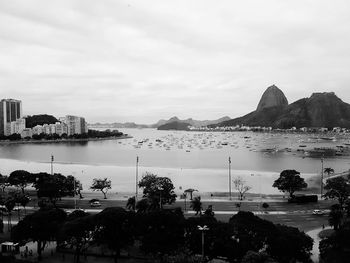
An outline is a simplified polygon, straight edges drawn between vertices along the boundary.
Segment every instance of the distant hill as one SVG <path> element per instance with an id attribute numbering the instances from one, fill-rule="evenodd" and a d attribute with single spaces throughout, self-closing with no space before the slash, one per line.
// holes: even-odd
<path id="1" fill-rule="evenodd" d="M 187 123 L 179 122 L 175 121 L 173 122 L 167 123 L 158 127 L 157 129 L 160 130 L 189 130 L 189 126 L 191 126 L 191 124 Z"/>
<path id="2" fill-rule="evenodd" d="M 54 116 L 45 114 L 40 114 L 38 115 L 28 116 L 24 119 L 26 119 L 26 128 L 32 128 L 36 126 L 37 125 L 50 124 L 54 124 L 57 122 L 59 122 Z"/>
<path id="3" fill-rule="evenodd" d="M 174 122 L 185 123 L 196 127 L 207 126 L 213 124 L 217 124 L 224 121 L 231 120 L 229 119 L 231 118 L 226 116 L 216 120 L 194 120 L 191 118 L 184 120 L 180 120 L 177 116 L 173 117 L 168 120 L 160 119 L 157 123 L 148 125 L 144 124 L 137 124 L 133 122 L 117 123 L 119 122 L 111 123 L 98 123 L 88 124 L 89 129 L 90 128 L 107 128 L 111 129 L 116 128 L 157 128 L 165 124 Z"/>
<path id="4" fill-rule="evenodd" d="M 216 120 L 202 120 L 204 121 L 199 120 L 195 120 L 191 118 L 186 119 L 184 120 L 180 120 L 177 116 L 173 117 L 168 120 L 161 119 L 155 124 L 149 126 L 153 128 L 158 128 L 158 127 L 168 123 L 177 122 L 182 123 L 186 123 L 192 126 L 197 127 L 206 126 L 220 123 L 224 121 L 230 120 L 230 117 L 226 116 Z"/>
<path id="5" fill-rule="evenodd" d="M 234 126 L 238 125 L 255 126 L 261 126 L 286 129 L 293 127 L 301 128 L 302 127 L 323 127 L 330 128 L 337 127 L 350 128 L 350 104 L 345 103 L 332 92 L 326 92 L 322 93 L 313 93 L 310 98 L 304 98 L 286 106 L 285 101 L 275 106 L 273 103 L 266 107 L 258 107 L 257 110 L 250 113 L 244 116 L 220 123 L 216 126 Z M 280 99 L 273 98 L 270 100 L 275 101 Z M 281 94 L 277 94 L 281 99 Z"/>
<path id="6" fill-rule="evenodd" d="M 133 122 L 118 123 L 114 122 L 116 123 L 99 123 L 89 124 L 88 127 L 91 128 L 99 128 L 101 127 L 113 129 L 114 128 L 148 128 L 149 126 L 150 125 L 138 124 L 137 124 Z"/>

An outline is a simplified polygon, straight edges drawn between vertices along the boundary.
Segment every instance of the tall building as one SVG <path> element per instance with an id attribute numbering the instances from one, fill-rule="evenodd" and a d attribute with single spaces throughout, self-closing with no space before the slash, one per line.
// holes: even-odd
<path id="1" fill-rule="evenodd" d="M 8 99 L 2 99 L 0 102 L 0 135 L 6 135 L 6 136 L 11 134 L 11 122 L 15 122 L 19 119 L 22 118 L 22 103 L 20 100 Z"/>
<path id="2" fill-rule="evenodd" d="M 87 126 L 85 120 L 85 118 L 76 116 L 68 115 L 63 118 L 60 118 L 59 120 L 66 124 L 68 129 L 67 132 L 68 135 L 79 134 L 87 133 Z"/>

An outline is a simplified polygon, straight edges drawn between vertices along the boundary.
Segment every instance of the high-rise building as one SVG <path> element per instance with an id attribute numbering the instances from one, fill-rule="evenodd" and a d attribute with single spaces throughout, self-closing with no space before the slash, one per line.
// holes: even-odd
<path id="1" fill-rule="evenodd" d="M 68 128 L 68 135 L 79 134 L 87 133 L 85 118 L 76 116 L 68 115 L 64 118 L 60 118 L 59 120 L 66 124 Z"/>
<path id="2" fill-rule="evenodd" d="M 2 99 L 0 102 L 0 135 L 6 135 L 6 136 L 11 134 L 11 122 L 15 122 L 19 119 L 22 118 L 22 103 L 20 100 L 8 99 Z"/>

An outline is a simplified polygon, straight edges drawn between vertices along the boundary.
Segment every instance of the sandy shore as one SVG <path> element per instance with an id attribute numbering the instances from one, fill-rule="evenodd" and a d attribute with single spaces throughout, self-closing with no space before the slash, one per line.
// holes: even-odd
<path id="1" fill-rule="evenodd" d="M 218 197 L 221 193 L 228 192 L 228 173 L 227 169 L 195 169 L 151 167 L 140 166 L 138 171 L 139 181 L 146 172 L 157 174 L 159 176 L 169 177 L 172 181 L 175 187 L 175 192 L 180 195 L 185 189 L 190 188 L 197 189 L 199 193 L 215 193 Z M 94 178 L 104 178 L 106 177 L 112 181 L 112 188 L 109 193 L 118 193 L 118 195 L 129 195 L 135 192 L 136 172 L 136 167 L 124 166 L 78 164 L 74 163 L 54 163 L 54 172 L 66 175 L 72 175 L 79 179 L 83 186 L 84 192 L 88 192 Z M 231 169 L 231 179 L 241 176 L 251 188 L 250 193 L 269 195 L 281 194 L 277 189 L 272 187 L 273 182 L 278 178 L 279 173 L 273 172 L 246 170 L 239 170 Z M 50 173 L 50 162 L 45 163 L 22 161 L 7 159 L 0 159 L 1 164 L 0 169 L 0 173 L 4 175 L 9 175 L 12 171 L 22 169 L 33 173 L 42 172 Z M 313 182 L 318 182 L 315 179 L 316 174 L 301 174 L 309 184 Z M 235 192 L 233 183 L 231 192 Z"/>

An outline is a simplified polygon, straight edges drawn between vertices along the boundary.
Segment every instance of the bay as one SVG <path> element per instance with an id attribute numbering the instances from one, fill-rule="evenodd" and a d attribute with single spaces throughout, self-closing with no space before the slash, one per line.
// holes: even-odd
<path id="1" fill-rule="evenodd" d="M 113 188 L 111 192 L 116 193 L 131 193 L 135 190 L 136 156 L 139 156 L 139 172 L 140 178 L 146 171 L 169 177 L 173 180 L 177 193 L 186 188 L 195 188 L 202 192 L 227 192 L 228 182 L 228 158 L 231 158 L 232 177 L 241 176 L 253 187 L 251 192 L 278 193 L 271 185 L 281 171 L 285 169 L 297 169 L 304 177 L 309 179 L 321 173 L 321 163 L 320 158 L 313 158 L 308 155 L 308 151 L 320 147 L 333 147 L 340 146 L 344 147 L 349 140 L 348 135 L 336 136 L 324 139 L 323 135 L 302 134 L 238 132 L 197 132 L 175 131 L 159 131 L 155 129 L 120 129 L 123 133 L 130 134 L 134 138 L 117 140 L 92 141 L 80 143 L 9 144 L 0 146 L 0 171 L 3 175 L 17 169 L 25 169 L 32 172 L 50 171 L 50 156 L 54 154 L 54 171 L 66 174 L 73 174 L 83 182 L 83 188 L 87 191 L 94 177 L 107 177 L 112 180 Z M 324 159 L 324 167 L 331 167 L 337 172 L 348 170 L 350 166 L 350 160 L 348 156 L 335 156 Z"/>

